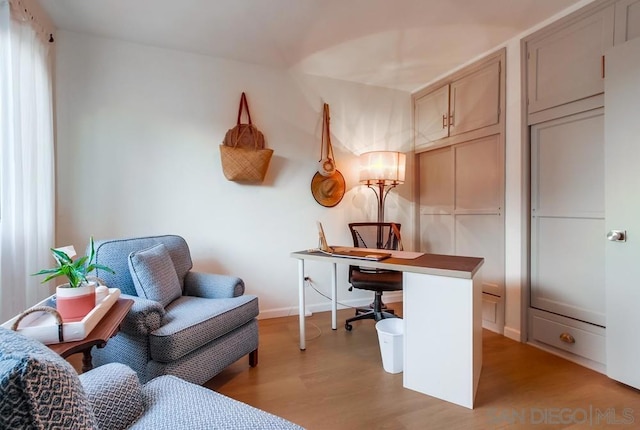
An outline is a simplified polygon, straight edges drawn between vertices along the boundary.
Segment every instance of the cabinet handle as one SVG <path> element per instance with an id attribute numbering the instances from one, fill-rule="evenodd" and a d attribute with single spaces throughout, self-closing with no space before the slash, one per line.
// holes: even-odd
<path id="1" fill-rule="evenodd" d="M 452 127 L 454 126 L 454 115 L 452 112 L 449 117 L 449 126 Z"/>
<path id="2" fill-rule="evenodd" d="M 560 334 L 559 338 L 562 342 L 570 344 L 575 344 L 575 338 L 570 334 L 565 332 L 561 334 Z"/>
<path id="3" fill-rule="evenodd" d="M 442 117 L 442 127 L 444 130 L 447 126 L 447 118 L 446 114 L 443 114 Z"/>

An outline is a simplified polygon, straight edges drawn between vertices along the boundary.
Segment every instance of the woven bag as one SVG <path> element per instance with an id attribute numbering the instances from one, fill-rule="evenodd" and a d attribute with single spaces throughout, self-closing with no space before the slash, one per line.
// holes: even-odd
<path id="1" fill-rule="evenodd" d="M 264 148 L 265 143 L 263 134 L 251 123 L 250 115 L 245 93 L 243 92 L 241 97 L 238 115 L 237 125 L 226 133 L 223 143 L 220 147 L 221 161 L 223 172 L 226 178 L 231 181 L 248 182 L 263 182 L 274 150 Z M 241 124 L 242 109 L 246 109 L 249 124 Z"/>

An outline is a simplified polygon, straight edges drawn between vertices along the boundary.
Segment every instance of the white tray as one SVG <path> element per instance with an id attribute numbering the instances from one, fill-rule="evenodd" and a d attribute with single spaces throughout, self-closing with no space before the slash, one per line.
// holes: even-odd
<path id="1" fill-rule="evenodd" d="M 116 288 L 109 288 L 109 292 L 82 320 L 63 324 L 63 337 L 65 342 L 81 340 L 86 338 L 117 300 L 120 295 L 120 290 Z M 34 312 L 21 319 L 17 332 L 40 341 L 46 344 L 51 344 L 60 343 L 58 337 L 58 326 L 55 317 L 49 313 L 45 312 Z M 33 306 L 35 307 L 46 306 L 55 307 L 55 302 L 54 295 Z M 20 315 L 18 315 L 1 325 L 10 330 L 14 322 Z"/>

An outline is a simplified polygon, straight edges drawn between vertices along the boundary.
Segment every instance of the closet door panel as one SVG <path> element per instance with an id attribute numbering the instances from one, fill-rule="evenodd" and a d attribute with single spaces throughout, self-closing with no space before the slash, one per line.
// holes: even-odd
<path id="1" fill-rule="evenodd" d="M 427 253 L 453 255 L 455 250 L 453 241 L 454 233 L 454 216 L 446 214 L 422 214 L 420 217 L 420 240 L 421 246 L 420 251 Z"/>
<path id="2" fill-rule="evenodd" d="M 503 179 L 503 159 L 499 136 L 496 135 L 465 143 L 455 147 L 455 213 L 499 213 L 502 207 L 503 193 L 502 183 Z"/>
<path id="3" fill-rule="evenodd" d="M 532 127 L 532 169 L 535 173 L 532 182 L 532 195 L 534 212 L 539 216 L 592 216 L 603 217 L 604 210 L 604 117 L 602 108 L 592 111 L 543 123 Z"/>
<path id="4" fill-rule="evenodd" d="M 504 229 L 502 217 L 497 215 L 456 215 L 455 232 L 455 254 L 465 256 L 480 256 L 485 259 L 482 271 L 482 278 L 483 292 L 503 297 L 504 273 Z"/>
<path id="5" fill-rule="evenodd" d="M 531 306 L 540 309 L 594 324 L 605 326 L 605 292 L 604 287 L 605 277 L 604 266 L 605 250 L 603 240 L 605 224 L 603 219 L 577 219 L 548 217 L 550 218 L 538 218 L 532 226 L 532 239 L 537 245 L 532 255 Z"/>
<path id="6" fill-rule="evenodd" d="M 454 204 L 453 191 L 454 170 L 453 159 L 453 151 L 450 147 L 434 150 L 419 154 L 419 162 L 420 192 L 419 199 L 421 212 L 433 214 L 452 213 Z"/>

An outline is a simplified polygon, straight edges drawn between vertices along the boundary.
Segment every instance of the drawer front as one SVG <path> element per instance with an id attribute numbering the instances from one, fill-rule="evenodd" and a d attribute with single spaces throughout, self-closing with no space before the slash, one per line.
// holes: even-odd
<path id="1" fill-rule="evenodd" d="M 604 335 L 588 331 L 562 322 L 550 320 L 535 314 L 532 318 L 532 335 L 535 340 L 591 360 L 604 364 L 606 363 L 606 340 Z M 598 329 L 604 331 L 604 329 L 594 327 L 594 331 Z"/>

